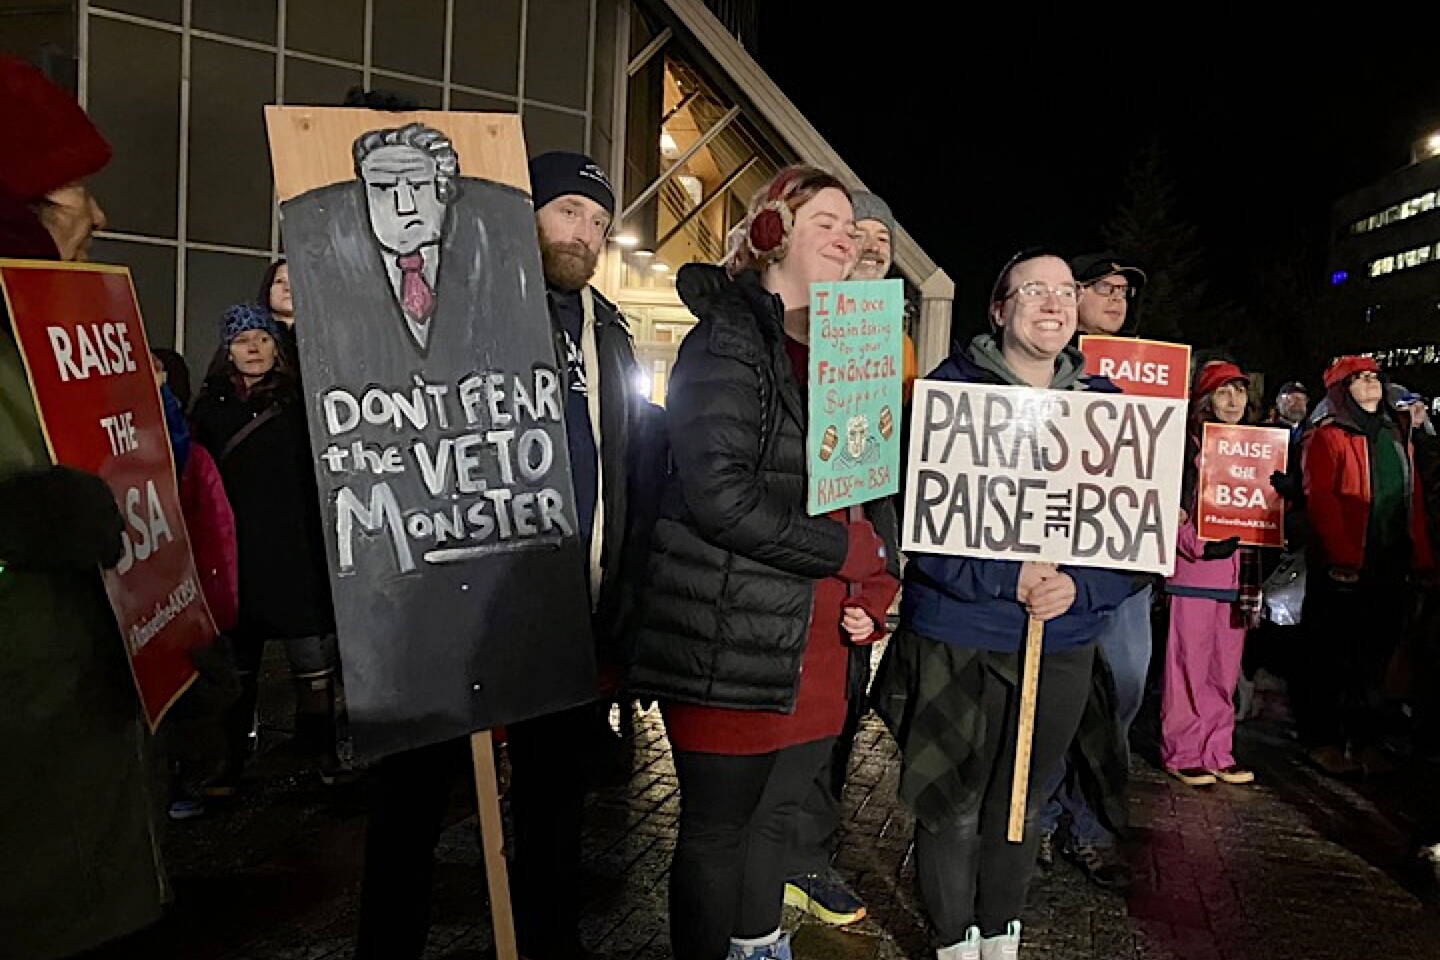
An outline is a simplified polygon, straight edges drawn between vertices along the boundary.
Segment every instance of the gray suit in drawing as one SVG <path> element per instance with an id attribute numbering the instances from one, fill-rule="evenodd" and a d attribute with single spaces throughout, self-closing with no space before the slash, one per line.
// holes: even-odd
<path id="1" fill-rule="evenodd" d="M 459 422 L 406 431 L 364 422 L 339 438 L 329 436 L 322 409 L 325 392 L 338 385 L 358 397 L 373 385 L 409 394 L 418 381 L 447 385 L 453 397 L 456 383 L 476 372 L 497 371 L 524 379 L 556 364 L 530 198 L 524 192 L 495 182 L 465 177 L 448 209 L 433 288 L 434 305 L 423 349 L 411 331 L 383 252 L 370 229 L 363 183 L 354 180 L 319 188 L 282 203 L 281 214 L 295 300 L 304 381 L 310 400 L 310 426 L 324 506 L 347 700 L 359 754 L 377 756 L 545 713 L 592 699 L 596 687 L 583 547 L 573 535 L 512 542 L 501 552 L 461 562 L 420 563 L 427 546 L 415 539 L 416 569 L 402 571 L 390 536 L 369 534 L 353 538 L 354 569 L 341 573 L 337 562 L 336 496 L 346 485 L 363 500 L 374 482 L 390 483 L 410 526 L 453 507 L 453 497 L 431 495 L 409 453 L 415 443 L 474 432 Z M 334 443 L 349 451 L 356 440 L 377 451 L 399 443 L 409 469 L 396 474 L 329 470 L 318 456 Z M 562 491 L 571 529 L 576 528 L 563 423 L 545 423 L 556 461 L 543 480 L 529 485 L 517 475 L 506 487 L 519 494 L 546 486 Z M 502 485 L 493 463 L 485 471 L 492 488 Z"/>

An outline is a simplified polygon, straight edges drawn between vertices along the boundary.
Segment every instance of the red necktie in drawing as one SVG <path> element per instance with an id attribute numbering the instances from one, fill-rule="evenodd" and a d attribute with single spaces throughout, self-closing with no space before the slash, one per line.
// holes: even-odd
<path id="1" fill-rule="evenodd" d="M 416 252 L 398 257 L 397 264 L 402 271 L 401 288 L 401 305 L 406 315 L 416 324 L 425 325 L 433 313 L 435 302 L 433 290 L 426 281 L 423 273 L 424 261 L 422 254 Z"/>

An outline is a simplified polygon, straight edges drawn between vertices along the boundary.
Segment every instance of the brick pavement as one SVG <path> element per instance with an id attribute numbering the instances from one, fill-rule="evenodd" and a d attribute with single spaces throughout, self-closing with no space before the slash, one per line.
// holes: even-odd
<path id="1" fill-rule="evenodd" d="M 1435 879 L 1411 857 L 1414 821 L 1440 797 L 1440 781 L 1429 769 L 1376 788 L 1341 786 L 1300 766 L 1279 728 L 1251 725 L 1241 729 L 1239 751 L 1261 776 L 1257 787 L 1184 788 L 1137 759 L 1131 798 L 1136 885 L 1126 898 L 1098 891 L 1066 863 L 1035 883 L 1026 917 L 1025 957 L 1061 960 L 1323 960 L 1440 958 L 1440 921 L 1428 896 Z M 364 824 L 362 787 L 326 792 L 305 775 L 281 744 L 255 764 L 256 787 L 231 809 L 171 827 L 166 845 L 178 898 L 169 918 L 155 929 L 94 955 L 90 960 L 139 956 L 191 960 L 339 960 L 350 955 L 355 922 Z M 657 711 L 638 717 L 627 779 L 596 791 L 588 807 L 581 888 L 590 901 L 582 933 L 602 960 L 663 960 L 670 956 L 665 928 L 666 877 L 678 812 L 677 785 Z M 797 957 L 807 960 L 889 960 L 930 956 L 910 855 L 911 820 L 895 799 L 897 747 L 872 716 L 860 733 L 846 796 L 846 839 L 836 863 L 869 905 L 870 917 L 848 929 L 830 929 L 787 910 Z M 459 793 L 441 839 L 428 960 L 480 960 L 491 954 L 475 821 Z M 570 886 L 557 877 L 558 894 Z"/>

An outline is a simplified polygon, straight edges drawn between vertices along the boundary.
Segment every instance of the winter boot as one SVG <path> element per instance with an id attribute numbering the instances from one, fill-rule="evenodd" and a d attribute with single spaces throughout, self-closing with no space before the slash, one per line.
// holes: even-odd
<path id="1" fill-rule="evenodd" d="M 963 940 L 937 950 L 937 960 L 982 960 L 980 932 L 978 926 L 971 926 L 967 931 Z"/>
<path id="2" fill-rule="evenodd" d="M 336 749 L 336 692 L 333 674 L 327 671 L 319 674 L 296 677 L 296 736 L 298 747 L 315 763 L 319 777 L 324 785 L 329 786 L 351 779 L 350 774 L 338 756 Z"/>
<path id="3" fill-rule="evenodd" d="M 980 944 L 979 960 L 1016 960 L 1020 946 L 1021 924 L 1020 920 L 1011 920 L 1007 926 L 1006 934 L 983 938 Z"/>
<path id="4" fill-rule="evenodd" d="M 235 796 L 238 792 L 240 779 L 248 756 L 255 751 L 258 740 L 258 673 L 251 671 L 238 671 L 240 696 L 226 708 L 222 721 L 224 745 L 224 758 L 221 772 L 202 787 L 204 796 L 212 798 L 226 798 Z"/>

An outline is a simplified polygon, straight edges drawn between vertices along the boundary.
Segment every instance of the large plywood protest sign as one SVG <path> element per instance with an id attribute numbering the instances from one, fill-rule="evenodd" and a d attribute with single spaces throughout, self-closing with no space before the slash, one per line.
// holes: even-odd
<path id="1" fill-rule="evenodd" d="M 393 114 L 337 108 L 267 107 L 266 117 L 292 286 L 315 469 L 323 505 L 346 696 L 357 753 L 373 757 L 558 710 L 593 698 L 597 689 L 584 549 L 580 541 L 563 424 L 563 385 L 552 338 L 519 119 L 511 115 L 424 112 Z"/>
<path id="2" fill-rule="evenodd" d="M 1106 378 L 1127 395 L 1179 399 L 1188 399 L 1191 348 L 1187 345 L 1125 337 L 1086 335 L 1079 338 L 1079 346 L 1085 358 L 1085 370 L 1087 374 Z"/>
<path id="3" fill-rule="evenodd" d="M 808 513 L 814 515 L 895 494 L 899 488 L 904 292 L 901 280 L 877 280 L 811 284 L 808 409 Z"/>
<path id="4" fill-rule="evenodd" d="M 100 476 L 113 492 L 124 519 L 123 552 L 117 567 L 103 571 L 104 585 L 116 618 L 145 714 L 152 730 L 196 676 L 189 651 L 213 643 L 217 633 L 202 592 L 180 506 L 176 468 L 144 330 L 127 267 L 30 261 L 0 260 L 0 284 L 53 461 Z M 66 536 L 62 523 L 55 536 Z"/>
<path id="5" fill-rule="evenodd" d="M 1237 535 L 1243 545 L 1284 547 L 1284 498 L 1269 483 L 1272 473 L 1287 471 L 1289 431 L 1284 429 L 1210 423 L 1205 423 L 1203 430 L 1197 491 L 1197 535 L 1204 540 L 1223 540 Z"/>
<path id="6" fill-rule="evenodd" d="M 916 383 L 911 430 L 902 544 L 907 551 L 1100 567 L 1171 574 L 1174 565 L 1185 427 L 1185 401 L 1178 400 L 922 380 Z"/>

